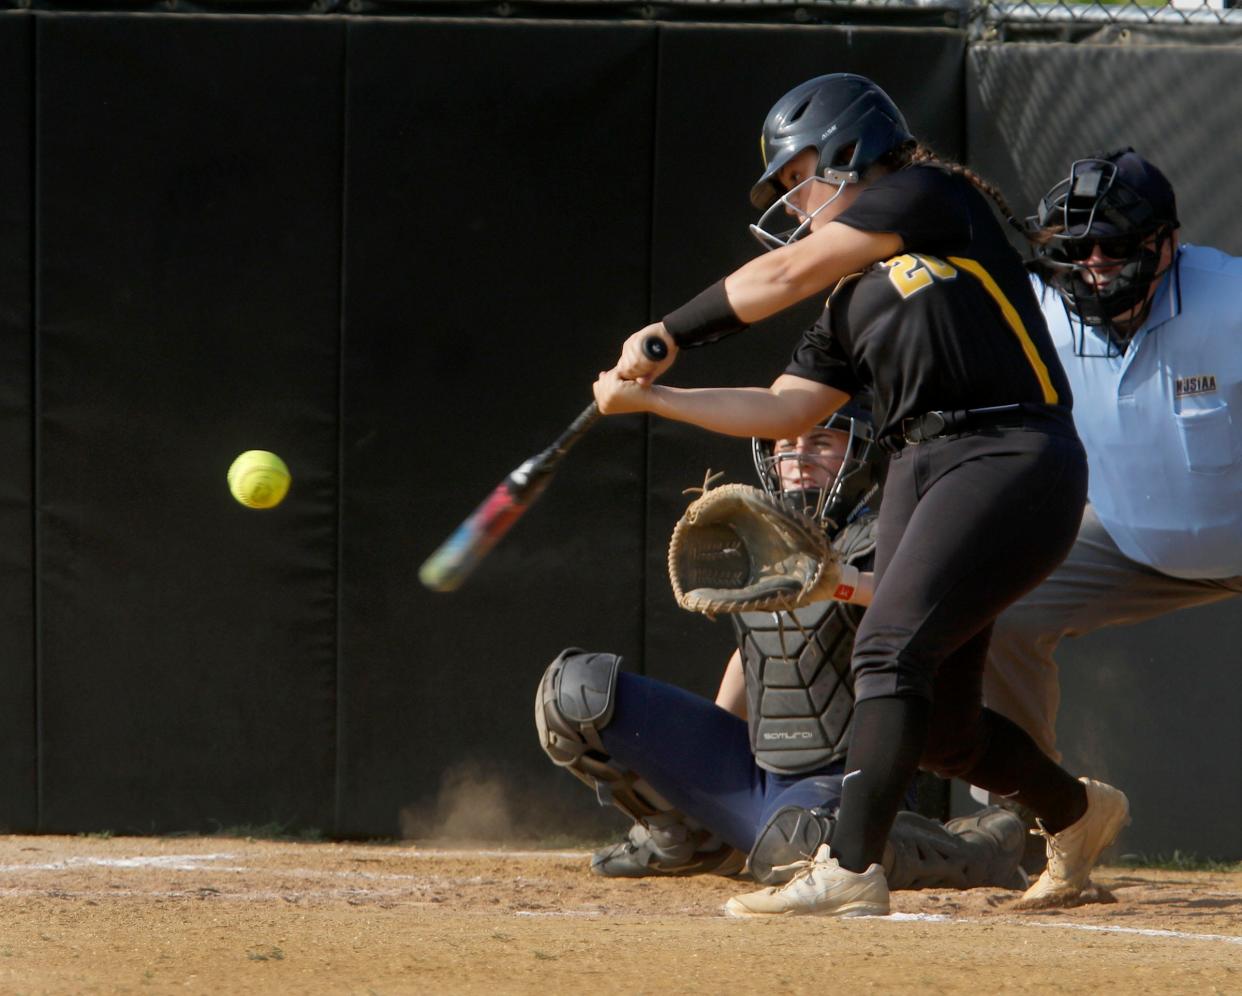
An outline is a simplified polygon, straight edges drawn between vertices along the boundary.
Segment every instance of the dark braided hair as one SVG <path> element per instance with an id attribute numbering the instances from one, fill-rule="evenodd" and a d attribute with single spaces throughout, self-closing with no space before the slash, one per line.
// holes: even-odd
<path id="1" fill-rule="evenodd" d="M 878 159 L 875 164 L 893 170 L 920 164 L 934 165 L 964 178 L 994 203 L 1007 223 L 1027 239 L 1029 234 L 1022 223 L 1018 221 L 1001 191 L 970 168 L 941 156 L 929 147 L 914 141 L 893 150 Z"/>

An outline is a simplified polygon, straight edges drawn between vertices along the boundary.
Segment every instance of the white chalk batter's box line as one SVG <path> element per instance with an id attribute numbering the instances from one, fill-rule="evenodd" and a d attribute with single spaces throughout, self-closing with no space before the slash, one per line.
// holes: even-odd
<path id="1" fill-rule="evenodd" d="M 1012 920 L 1002 923 L 1006 926 L 1080 930 L 1084 931 L 1183 940 L 1215 942 L 1242 945 L 1242 936 L 1209 934 L 1177 931 L 1161 929 L 1072 923 L 1055 923 Z M 987 921 L 970 918 L 956 918 L 942 914 L 904 913 L 899 912 L 880 917 L 861 917 L 856 919 L 873 919 L 880 920 L 934 923 L 983 924 L 995 925 L 996 921 Z M 591 910 L 540 911 L 534 910 L 518 910 L 513 915 L 523 917 L 596 917 L 604 915 L 602 911 Z"/>
<path id="2" fill-rule="evenodd" d="M 89 867 L 101 867 L 125 869 L 151 868 L 184 871 L 205 870 L 204 863 L 234 859 L 238 855 L 227 853 L 139 856 L 115 858 L 71 857 L 52 862 L 0 865 L 0 873 L 17 873 L 29 871 L 59 871 Z M 211 865 L 210 871 L 240 871 L 244 869 Z"/>
<path id="3" fill-rule="evenodd" d="M 515 858 L 524 859 L 554 858 L 552 859 L 584 859 L 590 857 L 591 852 L 587 851 L 512 850 L 479 850 L 411 849 L 394 853 L 393 857 L 427 859 Z"/>
<path id="4" fill-rule="evenodd" d="M 114 858 L 72 857 L 53 862 L 0 865 L 0 872 L 15 876 L 21 873 L 74 871 L 87 868 L 134 869 L 160 869 L 170 871 L 237 874 L 255 872 L 255 868 L 243 865 L 223 865 L 211 863 L 243 857 L 232 853 L 147 856 Z M 364 869 L 318 869 L 290 868 L 269 869 L 289 878 L 312 880 L 331 878 L 368 882 L 408 882 L 417 884 L 426 890 L 488 884 L 497 880 L 495 875 L 451 876 L 393 872 L 375 872 Z M 403 895 L 400 891 L 378 892 L 374 890 L 358 890 L 360 894 L 392 896 Z M 11 890 L 0 890 L 5 895 L 38 894 L 38 890 Z M 514 882 L 534 881 L 522 876 L 507 879 Z"/>
<path id="5" fill-rule="evenodd" d="M 197 870 L 207 863 L 243 858 L 241 854 L 216 852 L 173 855 L 142 855 L 114 858 L 75 856 L 49 862 L 0 865 L 0 873 L 10 873 L 28 871 L 54 871 L 85 867 L 145 868 L 167 868 L 173 870 Z M 398 851 L 384 853 L 385 860 L 400 859 L 446 860 L 479 858 L 554 859 L 581 859 L 589 857 L 590 851 L 480 850 L 403 849 Z M 295 849 L 281 849 L 279 854 L 299 854 Z M 216 870 L 248 870 L 239 868 L 225 869 L 213 865 Z M 358 854 L 365 855 L 372 853 L 359 849 Z"/>
<path id="6" fill-rule="evenodd" d="M 1078 930 L 1092 932 L 1185 940 L 1217 942 L 1242 945 L 1242 936 L 1198 933 L 1162 929 L 1075 923 L 1057 923 L 1017 920 L 1008 920 L 1003 924 L 1025 927 Z M 971 924 L 994 923 L 971 918 L 955 918 L 942 914 L 894 913 L 884 917 L 875 918 L 889 920 Z"/>
<path id="7" fill-rule="evenodd" d="M 1069 923 L 1043 923 L 1035 922 L 1028 925 L 1033 927 L 1071 929 L 1098 932 L 1137 935 L 1151 937 L 1203 941 L 1214 941 L 1238 945 L 1242 945 L 1242 936 L 1209 934 L 1166 930 L 1162 929 Z"/>

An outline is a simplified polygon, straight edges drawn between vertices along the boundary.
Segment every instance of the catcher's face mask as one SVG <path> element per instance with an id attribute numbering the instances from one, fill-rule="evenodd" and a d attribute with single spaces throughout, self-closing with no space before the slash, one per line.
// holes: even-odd
<path id="1" fill-rule="evenodd" d="M 755 466 L 764 490 L 792 510 L 804 513 L 817 521 L 832 535 L 846 524 L 871 495 L 875 478 L 871 462 L 876 452 L 871 427 L 862 420 L 835 414 L 818 427 L 795 440 L 770 441 L 757 439 L 752 441 Z"/>

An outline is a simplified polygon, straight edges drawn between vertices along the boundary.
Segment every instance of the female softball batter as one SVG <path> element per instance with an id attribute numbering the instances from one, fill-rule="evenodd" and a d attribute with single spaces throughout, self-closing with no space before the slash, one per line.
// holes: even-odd
<path id="1" fill-rule="evenodd" d="M 764 172 L 750 193 L 756 208 L 767 209 L 754 231 L 774 251 L 753 260 L 670 315 L 627 340 L 617 367 L 600 375 L 594 393 L 605 414 L 646 411 L 729 435 L 791 438 L 869 387 L 880 444 L 893 453 L 878 525 L 875 596 L 857 634 L 852 662 L 857 704 L 834 838 L 787 885 L 733 898 L 726 909 L 737 916 L 802 913 L 850 915 L 887 913 L 888 887 L 879 860 L 905 787 L 919 766 L 1017 800 L 1037 814 L 1048 843 L 1049 867 L 1022 899 L 1027 906 L 1058 904 L 1080 893 L 1098 856 L 1129 819 L 1124 794 L 1091 779 L 1076 780 L 1044 755 L 1018 726 L 982 707 L 981 682 L 992 623 L 1001 610 L 1037 584 L 1063 559 L 1073 542 L 1085 502 L 1087 465 L 1070 416 L 1071 396 L 1028 279 L 981 190 L 1009 214 L 997 193 L 961 166 L 943 164 L 915 142 L 896 106 L 873 81 L 836 73 L 803 83 L 777 102 L 763 126 Z M 828 308 L 801 341 L 786 372 L 768 388 L 677 389 L 652 385 L 681 348 L 708 343 L 832 287 Z M 656 365 L 641 354 L 643 336 L 662 335 L 671 348 L 668 360 Z M 772 233 L 772 220 L 788 214 L 798 223 L 791 233 Z"/>

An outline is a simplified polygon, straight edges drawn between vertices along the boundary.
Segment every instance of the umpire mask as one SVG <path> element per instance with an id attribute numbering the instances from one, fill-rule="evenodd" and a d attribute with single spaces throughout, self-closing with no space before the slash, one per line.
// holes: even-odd
<path id="1" fill-rule="evenodd" d="M 1147 318 L 1152 288 L 1168 268 L 1162 262 L 1164 246 L 1178 225 L 1173 191 L 1165 176 L 1130 149 L 1107 156 L 1074 161 L 1068 177 L 1055 185 L 1041 200 L 1036 214 L 1027 219 L 1027 228 L 1036 244 L 1036 267 L 1082 324 L 1101 330 L 1107 343 L 1104 355 L 1117 355 Z M 1084 335 L 1074 343 L 1077 355 L 1090 355 Z"/>

